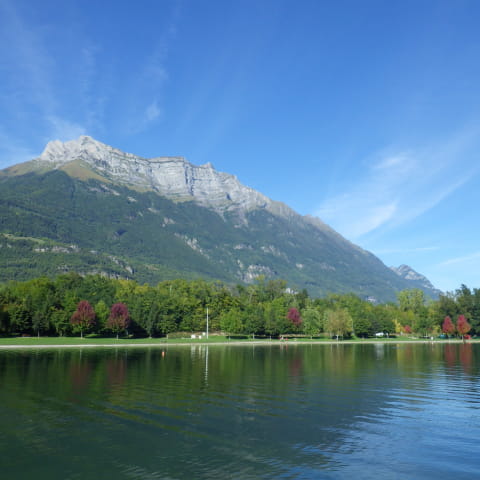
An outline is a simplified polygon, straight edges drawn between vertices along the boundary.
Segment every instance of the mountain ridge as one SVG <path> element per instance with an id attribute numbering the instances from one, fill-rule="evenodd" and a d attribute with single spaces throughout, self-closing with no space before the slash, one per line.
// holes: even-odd
<path id="1" fill-rule="evenodd" d="M 442 293 L 441 290 L 437 289 L 428 279 L 428 278 L 418 272 L 408 265 L 403 264 L 398 267 L 390 266 L 391 270 L 401 277 L 407 280 L 415 283 L 419 288 L 423 287 L 423 288 L 431 290 L 437 293 L 438 295 Z"/>
<path id="2" fill-rule="evenodd" d="M 3 216 L 0 232 L 18 238 L 39 236 L 64 245 L 75 244 L 85 257 L 87 265 L 107 264 L 112 275 L 125 275 L 126 269 L 119 270 L 115 265 L 127 265 L 128 277 L 148 281 L 160 280 L 165 272 L 182 275 L 204 275 L 230 282 L 250 282 L 260 275 L 270 278 L 283 278 L 297 288 L 307 288 L 313 295 L 323 295 L 330 292 L 353 292 L 363 297 L 374 297 L 380 300 L 394 300 L 396 291 L 413 286 L 410 282 L 388 268 L 374 255 L 349 241 L 316 217 L 302 216 L 283 203 L 274 201 L 259 192 L 245 186 L 233 175 L 216 171 L 210 163 L 197 167 L 180 157 L 158 157 L 149 160 L 108 146 L 89 137 L 84 136 L 69 142 L 50 142 L 37 159 L 1 171 L 0 209 Z M 34 256 L 41 264 L 47 256 L 53 264 L 59 260 L 51 249 L 39 257 L 33 248 L 19 255 Z M 73 260 L 78 252 L 67 250 L 62 261 Z M 98 251 L 104 256 L 101 263 L 89 250 Z M 71 269 L 67 263 L 55 268 Z M 118 264 L 107 261 L 111 257 L 116 257 Z M 428 296 L 433 294 L 427 287 L 423 287 Z"/>
<path id="3" fill-rule="evenodd" d="M 186 201 L 193 200 L 202 205 L 214 209 L 218 212 L 241 210 L 249 210 L 253 208 L 266 208 L 275 213 L 288 216 L 296 213 L 286 205 L 272 200 L 259 192 L 242 184 L 236 176 L 216 170 L 210 162 L 199 166 L 194 165 L 181 156 L 161 156 L 148 159 L 131 153 L 127 153 L 98 141 L 88 136 L 81 136 L 76 140 L 61 142 L 57 140 L 49 142 L 40 156 L 33 161 L 40 167 L 50 164 L 55 168 L 61 168 L 71 162 L 80 160 L 86 162 L 99 174 L 131 187 L 154 191 L 176 201 Z"/>

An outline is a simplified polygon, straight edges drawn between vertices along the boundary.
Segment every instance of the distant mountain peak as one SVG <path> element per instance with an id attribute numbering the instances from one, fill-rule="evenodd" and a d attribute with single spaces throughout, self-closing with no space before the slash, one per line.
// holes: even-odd
<path id="1" fill-rule="evenodd" d="M 63 164 L 74 160 L 97 161 L 104 161 L 118 156 L 127 158 L 133 160 L 142 158 L 135 155 L 127 153 L 96 140 L 90 136 L 82 135 L 77 139 L 64 142 L 57 140 L 49 141 L 38 160 L 51 162 L 57 164 Z"/>
<path id="2" fill-rule="evenodd" d="M 398 267 L 391 266 L 390 269 L 398 275 L 406 280 L 416 283 L 419 288 L 425 289 L 433 291 L 438 294 L 442 293 L 441 291 L 435 288 L 428 278 L 414 270 L 413 268 L 407 265 L 403 264 Z"/>

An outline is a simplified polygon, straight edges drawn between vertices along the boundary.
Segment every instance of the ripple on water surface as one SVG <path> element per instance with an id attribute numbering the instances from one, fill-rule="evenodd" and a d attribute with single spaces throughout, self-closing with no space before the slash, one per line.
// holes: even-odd
<path id="1" fill-rule="evenodd" d="M 476 344 L 470 350 L 415 347 L 377 348 L 353 345 L 348 348 L 305 347 L 273 348 L 237 348 L 169 349 L 163 353 L 158 349 L 110 351 L 18 353 L 0 354 L 0 405 L 2 468 L 7 478 L 83 478 L 153 479 L 160 478 L 471 478 L 477 471 L 475 452 L 480 438 L 474 425 L 478 425 L 478 356 Z M 27 457 L 17 452 L 29 452 Z"/>

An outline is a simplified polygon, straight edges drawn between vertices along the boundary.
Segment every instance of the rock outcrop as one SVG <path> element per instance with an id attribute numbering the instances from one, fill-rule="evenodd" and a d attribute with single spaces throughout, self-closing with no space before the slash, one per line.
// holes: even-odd
<path id="1" fill-rule="evenodd" d="M 433 284 L 429 281 L 427 277 L 417 272 L 408 265 L 403 264 L 398 267 L 391 266 L 390 269 L 402 278 L 409 281 L 413 284 L 417 284 L 419 288 L 430 290 L 438 294 L 442 293 L 441 291 L 435 288 Z"/>
<path id="2" fill-rule="evenodd" d="M 40 163 L 48 163 L 55 168 L 61 168 L 71 162 L 81 161 L 86 163 L 99 175 L 118 183 L 144 190 L 152 190 L 163 196 L 176 201 L 194 201 L 199 204 L 213 209 L 220 213 L 227 211 L 245 212 L 253 209 L 264 208 L 278 215 L 287 216 L 295 213 L 283 203 L 273 201 L 259 192 L 240 183 L 236 176 L 216 171 L 211 163 L 199 166 L 195 166 L 182 157 L 159 157 L 147 159 L 116 149 L 87 136 L 82 136 L 78 139 L 63 143 L 57 140 L 49 142 L 41 155 L 36 161 Z"/>

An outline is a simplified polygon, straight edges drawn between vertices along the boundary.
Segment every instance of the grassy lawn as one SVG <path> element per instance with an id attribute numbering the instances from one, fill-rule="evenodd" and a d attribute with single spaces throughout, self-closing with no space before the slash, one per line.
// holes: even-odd
<path id="1" fill-rule="evenodd" d="M 96 344 L 100 345 L 121 344 L 161 343 L 165 343 L 165 339 L 136 339 L 97 337 L 91 337 L 87 336 L 83 338 L 77 337 L 47 337 L 41 336 L 39 337 L 33 336 L 31 337 L 22 337 L 0 338 L 0 345 L 25 345 L 29 346 L 42 345 L 87 345 Z"/>
<path id="2" fill-rule="evenodd" d="M 120 345 L 130 345 L 157 344 L 161 345 L 170 344 L 223 343 L 243 341 L 247 342 L 252 340 L 246 337 L 234 337 L 230 338 L 222 335 L 211 335 L 208 339 L 204 338 L 200 339 L 182 338 L 172 338 L 168 339 L 164 337 L 160 338 L 122 338 L 91 336 L 86 335 L 84 338 L 76 337 L 48 337 L 44 336 L 18 337 L 8 337 L 0 338 L 0 346 L 18 345 L 25 346 L 48 345 Z"/>

